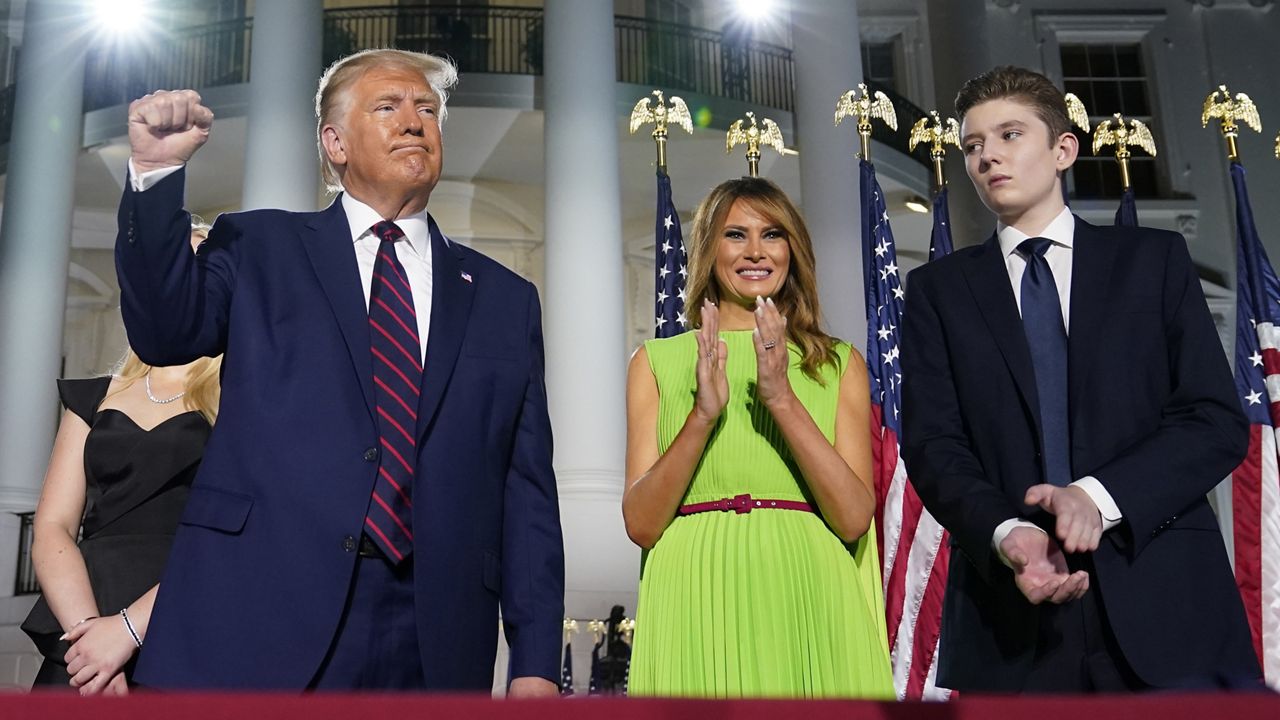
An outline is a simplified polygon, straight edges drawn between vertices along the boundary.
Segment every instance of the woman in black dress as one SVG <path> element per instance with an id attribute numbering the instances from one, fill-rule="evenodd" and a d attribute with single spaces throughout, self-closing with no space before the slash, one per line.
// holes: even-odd
<path id="1" fill-rule="evenodd" d="M 59 428 L 34 521 L 33 563 L 43 594 L 22 626 L 45 657 L 33 687 L 74 687 L 82 694 L 126 694 L 133 660 L 143 641 L 164 563 L 218 407 L 220 358 L 203 358 L 181 367 L 150 367 L 128 351 L 115 377 L 57 381 L 65 411 Z M 192 234 L 193 248 L 205 237 L 199 227 Z"/>

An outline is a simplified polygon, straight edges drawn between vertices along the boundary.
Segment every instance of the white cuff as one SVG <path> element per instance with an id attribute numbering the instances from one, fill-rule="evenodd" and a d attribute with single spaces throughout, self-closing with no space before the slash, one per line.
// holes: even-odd
<path id="1" fill-rule="evenodd" d="M 131 186 L 134 192 L 142 192 L 149 189 L 165 178 L 182 168 L 185 165 L 178 165 L 145 172 L 139 174 L 136 170 L 131 157 L 128 162 L 128 170 Z"/>
<path id="2" fill-rule="evenodd" d="M 1027 527 L 1044 533 L 1044 530 L 1032 523 L 1018 518 L 1011 518 L 998 525 L 993 534 L 992 547 L 1002 563 L 1012 569 L 1012 565 L 1002 551 L 1000 546 L 1003 541 L 1012 530 L 1018 527 Z"/>
<path id="3" fill-rule="evenodd" d="M 1094 503 L 1100 514 L 1102 521 L 1102 528 L 1104 532 L 1118 525 L 1123 519 L 1121 512 L 1111 495 L 1097 478 L 1092 476 L 1086 476 L 1072 483 L 1072 485 L 1078 487 L 1086 493 Z"/>

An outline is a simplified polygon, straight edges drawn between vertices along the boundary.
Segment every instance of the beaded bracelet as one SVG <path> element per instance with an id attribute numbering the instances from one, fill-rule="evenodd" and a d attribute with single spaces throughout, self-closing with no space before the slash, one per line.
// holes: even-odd
<path id="1" fill-rule="evenodd" d="M 120 614 L 129 633 L 138 648 L 142 648 L 142 642 L 127 614 L 127 608 L 122 608 Z"/>

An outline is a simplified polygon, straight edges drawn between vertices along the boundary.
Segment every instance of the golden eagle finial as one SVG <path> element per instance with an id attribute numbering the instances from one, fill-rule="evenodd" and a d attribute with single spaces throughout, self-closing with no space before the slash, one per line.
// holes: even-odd
<path id="1" fill-rule="evenodd" d="M 679 96 L 671 96 L 669 104 L 664 101 L 663 91 L 655 90 L 650 94 L 654 97 L 643 97 L 636 104 L 631 113 L 629 124 L 629 130 L 632 135 L 643 125 L 650 123 L 655 125 L 652 135 L 657 145 L 658 163 L 659 168 L 666 169 L 666 156 L 667 128 L 669 124 L 675 124 L 691 134 L 693 127 L 691 115 L 685 102 Z"/>
<path id="2" fill-rule="evenodd" d="M 731 124 L 726 136 L 726 154 L 739 144 L 745 144 L 750 176 L 758 177 L 761 144 L 770 146 L 782 154 L 792 154 L 793 152 L 785 147 L 780 128 L 775 122 L 767 118 L 762 118 L 758 126 L 754 112 L 747 111 L 744 118 L 736 120 Z M 748 123 L 744 127 L 744 119 Z"/>
<path id="3" fill-rule="evenodd" d="M 934 165 L 934 183 L 936 188 L 941 188 L 945 183 L 942 164 L 945 153 L 945 144 L 951 144 L 959 148 L 959 122 L 954 118 L 941 118 L 937 110 L 931 110 L 928 117 L 921 118 L 913 125 L 908 143 L 908 150 L 914 150 L 917 145 L 923 142 L 930 143 L 930 155 Z"/>
<path id="4" fill-rule="evenodd" d="M 1206 99 L 1203 106 L 1201 119 L 1202 127 L 1207 126 L 1210 119 L 1219 119 L 1221 131 L 1227 142 L 1228 159 L 1234 163 L 1239 160 L 1236 144 L 1239 129 L 1237 123 L 1242 122 L 1260 133 L 1263 125 L 1258 110 L 1251 99 L 1245 93 L 1237 93 L 1233 99 L 1226 85 L 1219 85 Z"/>
<path id="5" fill-rule="evenodd" d="M 1086 108 L 1081 100 L 1073 93 L 1065 93 L 1064 98 L 1067 109 L 1067 113 L 1069 118 L 1072 123 L 1087 133 L 1090 129 L 1089 115 Z"/>
<path id="6" fill-rule="evenodd" d="M 1096 127 L 1093 133 L 1092 151 L 1096 156 L 1102 148 L 1108 145 L 1115 145 L 1115 156 L 1121 168 L 1122 187 L 1127 190 L 1130 186 L 1129 166 L 1128 161 L 1131 156 L 1130 147 L 1139 147 L 1154 157 L 1157 153 L 1154 139 L 1150 130 L 1145 124 L 1137 120 L 1125 120 L 1120 113 L 1115 113 L 1112 119 L 1105 120 Z"/>
<path id="7" fill-rule="evenodd" d="M 861 139 L 861 157 L 869 162 L 869 144 L 872 127 L 871 119 L 880 119 L 893 131 L 897 131 L 897 115 L 891 100 L 881 91 L 870 92 L 865 83 L 859 83 L 856 90 L 847 91 L 838 98 L 834 116 L 835 125 L 839 126 L 845 117 L 857 117 L 857 130 Z"/>

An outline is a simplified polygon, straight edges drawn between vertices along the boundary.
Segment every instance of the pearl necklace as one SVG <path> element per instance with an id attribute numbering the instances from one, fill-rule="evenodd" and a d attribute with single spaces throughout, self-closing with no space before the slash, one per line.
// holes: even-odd
<path id="1" fill-rule="evenodd" d="M 150 370 L 147 371 L 144 382 L 145 391 L 148 398 L 151 402 L 158 404 L 167 404 L 175 401 L 181 398 L 186 394 L 185 390 L 174 395 L 168 398 L 158 398 L 153 394 L 150 382 Z"/>

